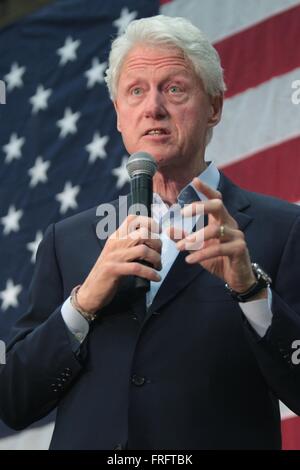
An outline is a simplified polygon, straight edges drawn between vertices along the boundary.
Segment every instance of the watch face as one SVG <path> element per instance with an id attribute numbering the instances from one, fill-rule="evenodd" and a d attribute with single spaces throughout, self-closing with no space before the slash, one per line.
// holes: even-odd
<path id="1" fill-rule="evenodd" d="M 272 280 L 268 274 L 264 272 L 260 266 L 256 263 L 252 263 L 252 267 L 255 275 L 258 281 L 261 279 L 262 280 L 269 286 L 272 282 Z"/>

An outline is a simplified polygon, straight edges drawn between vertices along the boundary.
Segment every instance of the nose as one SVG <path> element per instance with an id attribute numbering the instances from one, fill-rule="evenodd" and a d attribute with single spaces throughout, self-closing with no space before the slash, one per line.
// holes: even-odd
<path id="1" fill-rule="evenodd" d="M 167 112 L 164 101 L 164 98 L 162 94 L 159 90 L 155 89 L 151 89 L 148 93 L 145 101 L 144 104 L 145 105 L 144 112 L 145 117 L 154 119 L 159 120 L 163 119 L 167 116 Z"/>

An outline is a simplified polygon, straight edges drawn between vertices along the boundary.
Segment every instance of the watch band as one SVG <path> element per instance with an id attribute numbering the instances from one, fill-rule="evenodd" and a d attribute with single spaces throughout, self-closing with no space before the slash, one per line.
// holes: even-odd
<path id="1" fill-rule="evenodd" d="M 90 323 L 96 319 L 97 317 L 97 315 L 89 312 L 84 311 L 80 306 L 77 299 L 77 294 L 81 286 L 82 285 L 78 285 L 73 288 L 70 296 L 70 300 L 71 304 L 76 311 L 77 311 Z"/>
<path id="2" fill-rule="evenodd" d="M 245 302 L 257 294 L 262 290 L 270 286 L 272 281 L 269 275 L 264 272 L 260 266 L 256 263 L 251 263 L 252 267 L 256 280 L 252 286 L 246 291 L 241 293 L 234 291 L 226 282 L 225 286 L 233 299 L 239 302 Z"/>

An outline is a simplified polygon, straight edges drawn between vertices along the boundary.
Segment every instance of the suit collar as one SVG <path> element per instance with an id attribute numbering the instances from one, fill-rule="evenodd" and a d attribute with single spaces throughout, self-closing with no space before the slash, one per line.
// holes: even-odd
<path id="1" fill-rule="evenodd" d="M 251 221 L 252 217 L 248 215 L 245 211 L 250 206 L 250 202 L 247 196 L 245 191 L 236 185 L 230 180 L 220 171 L 220 180 L 218 188 L 222 195 L 224 204 L 231 216 L 235 219 L 239 226 L 240 230 L 244 231 L 247 226 Z"/>

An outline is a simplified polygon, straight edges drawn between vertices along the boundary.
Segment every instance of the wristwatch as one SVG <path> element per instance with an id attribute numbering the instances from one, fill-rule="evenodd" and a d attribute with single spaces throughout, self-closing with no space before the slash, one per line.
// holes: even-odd
<path id="1" fill-rule="evenodd" d="M 84 311 L 80 306 L 77 299 L 77 293 L 81 285 L 77 285 L 79 286 L 74 287 L 72 291 L 70 296 L 70 300 L 71 304 L 76 311 L 78 312 L 90 323 L 96 319 L 97 317 L 97 315 L 89 312 Z"/>
<path id="2" fill-rule="evenodd" d="M 236 300 L 239 302 L 245 302 L 258 293 L 262 290 L 270 286 L 272 282 L 272 280 L 269 275 L 265 273 L 261 267 L 256 263 L 251 263 L 254 274 L 256 278 L 256 282 L 246 291 L 241 293 L 234 291 L 226 282 L 225 286 L 234 300 Z"/>

